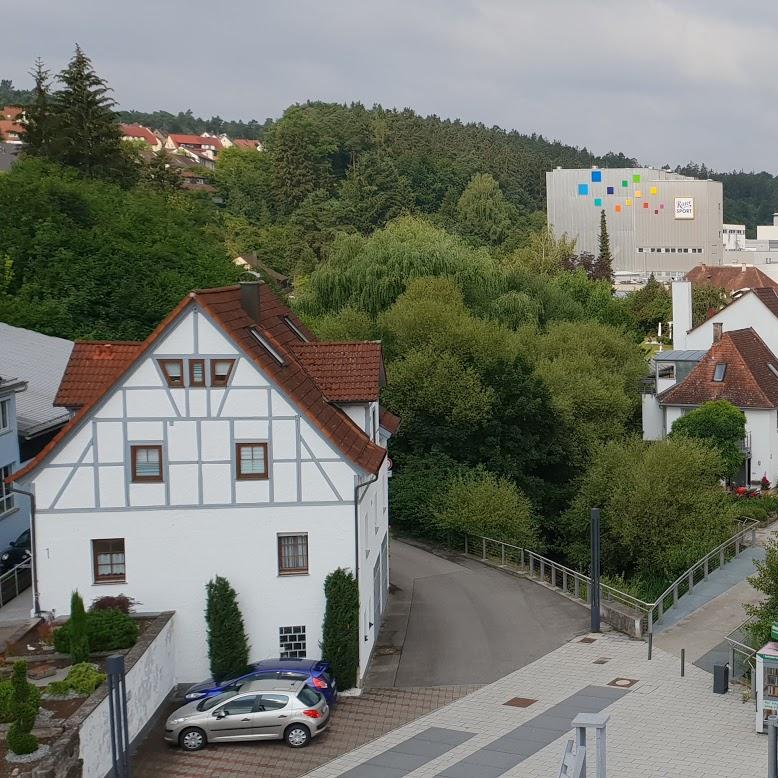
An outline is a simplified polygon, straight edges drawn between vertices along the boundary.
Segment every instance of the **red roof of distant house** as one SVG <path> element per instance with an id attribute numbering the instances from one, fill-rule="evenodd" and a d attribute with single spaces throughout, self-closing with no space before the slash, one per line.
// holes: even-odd
<path id="1" fill-rule="evenodd" d="M 143 342 L 121 341 L 76 341 L 53 404 L 57 406 L 80 408 L 99 396 L 110 387 L 116 377 L 130 365 L 140 351 Z"/>
<path id="2" fill-rule="evenodd" d="M 386 455 L 386 450 L 372 441 L 340 408 L 333 404 L 296 355 L 295 350 L 302 341 L 298 332 L 307 338 L 315 338 L 289 308 L 280 301 L 266 284 L 258 284 L 260 322 L 254 322 L 241 303 L 241 287 L 237 285 L 193 292 L 183 299 L 142 343 L 114 343 L 112 350 L 105 349 L 106 344 L 89 344 L 74 353 L 76 360 L 72 369 L 68 366 L 66 373 L 69 385 L 66 392 L 61 388 L 56 399 L 83 399 L 84 404 L 72 420 L 34 459 L 9 478 L 17 479 L 36 469 L 84 419 L 110 388 L 126 375 L 138 358 L 150 350 L 157 340 L 189 305 L 198 304 L 205 310 L 243 352 L 294 401 L 311 424 L 315 427 L 349 459 L 367 472 L 377 473 Z M 369 362 L 377 373 L 372 383 L 379 384 L 383 364 L 376 364 L 374 347 L 370 351 Z M 253 336 L 256 331 L 282 359 L 283 365 Z M 120 359 L 118 353 L 122 348 L 127 349 Z M 112 377 L 105 369 L 111 363 Z M 361 383 L 368 380 L 360 375 Z M 344 344 L 337 344 L 342 352 Z M 375 346 L 379 344 L 354 344 Z"/>
<path id="3" fill-rule="evenodd" d="M 720 341 L 712 345 L 708 352 L 685 379 L 659 395 L 658 399 L 661 405 L 684 406 L 689 405 L 696 406 L 712 400 L 726 399 L 740 408 L 778 408 L 778 359 L 751 327 L 723 333 Z M 714 377 L 717 365 L 726 365 L 721 381 L 715 381 Z"/>
<path id="4" fill-rule="evenodd" d="M 379 424 L 392 435 L 395 435 L 400 425 L 400 417 L 381 407 L 379 418 Z"/>
<path id="5" fill-rule="evenodd" d="M 21 117 L 24 113 L 24 109 L 20 106 L 16 106 L 6 105 L 0 113 L 3 119 L 10 120 L 15 120 Z"/>
<path id="6" fill-rule="evenodd" d="M 747 289 L 768 288 L 778 288 L 778 282 L 774 281 L 757 267 L 736 265 L 710 267 L 704 264 L 700 264 L 693 268 L 686 274 L 685 279 L 689 281 L 694 285 L 705 285 L 723 289 L 730 293 Z"/>
<path id="7" fill-rule="evenodd" d="M 381 386 L 385 381 L 382 350 L 379 342 L 302 342 L 291 345 L 293 351 L 306 370 L 329 399 L 335 402 L 369 402 L 378 400 Z"/>
<path id="8" fill-rule="evenodd" d="M 222 149 L 222 144 L 218 137 L 195 135 L 170 133 L 169 138 L 178 146 L 211 146 L 218 150 Z"/>
<path id="9" fill-rule="evenodd" d="M 120 125 L 123 136 L 142 140 L 152 146 L 156 146 L 161 140 L 148 128 L 138 124 L 122 124 Z"/>
<path id="10" fill-rule="evenodd" d="M 13 134 L 20 135 L 23 133 L 24 129 L 20 123 L 14 121 L 2 119 L 0 122 L 0 139 L 7 137 Z"/>
<path id="11" fill-rule="evenodd" d="M 246 139 L 232 139 L 232 142 L 236 147 L 241 148 L 256 150 L 261 141 Z"/>

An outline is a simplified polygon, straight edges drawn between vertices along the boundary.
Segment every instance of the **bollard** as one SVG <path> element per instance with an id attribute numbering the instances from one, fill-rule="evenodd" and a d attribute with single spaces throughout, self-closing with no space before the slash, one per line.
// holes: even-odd
<path id="1" fill-rule="evenodd" d="M 681 650 L 681 677 L 685 677 L 685 650 L 683 647 Z"/>
<path id="2" fill-rule="evenodd" d="M 768 727 L 768 778 L 778 778 L 778 716 L 770 716 L 767 721 Z"/>
<path id="3" fill-rule="evenodd" d="M 653 633 L 649 633 L 648 636 L 648 660 L 650 661 L 652 658 L 652 649 Z"/>

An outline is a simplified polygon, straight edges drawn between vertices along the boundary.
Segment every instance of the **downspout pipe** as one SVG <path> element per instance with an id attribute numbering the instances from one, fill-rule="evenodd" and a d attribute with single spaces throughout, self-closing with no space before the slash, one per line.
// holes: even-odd
<path id="1" fill-rule="evenodd" d="M 359 490 L 365 489 L 378 480 L 380 470 L 370 479 L 356 485 L 354 489 L 354 517 L 355 539 L 355 578 L 359 588 L 359 571 L 360 567 L 359 560 L 359 505 L 364 497 L 364 492 L 360 497 Z"/>
<path id="2" fill-rule="evenodd" d="M 37 571 L 36 536 L 36 505 L 35 496 L 32 492 L 21 489 L 13 484 L 9 484 L 10 491 L 29 497 L 30 503 L 30 531 L 32 570 L 33 599 L 35 616 L 40 617 L 42 612 L 40 608 Z"/>

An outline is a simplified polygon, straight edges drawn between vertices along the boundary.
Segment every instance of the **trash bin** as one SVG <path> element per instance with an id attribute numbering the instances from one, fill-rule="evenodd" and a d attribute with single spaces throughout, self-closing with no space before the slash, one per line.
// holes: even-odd
<path id="1" fill-rule="evenodd" d="M 713 692 L 719 694 L 724 694 L 728 692 L 729 674 L 729 666 L 726 664 L 715 664 L 713 670 Z"/>

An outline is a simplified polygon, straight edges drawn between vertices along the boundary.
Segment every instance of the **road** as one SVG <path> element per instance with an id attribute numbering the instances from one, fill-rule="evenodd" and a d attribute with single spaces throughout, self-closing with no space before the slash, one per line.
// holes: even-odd
<path id="1" fill-rule="evenodd" d="M 588 614 L 584 608 L 537 584 L 467 559 L 439 556 L 404 542 L 392 540 L 390 547 L 390 579 L 393 590 L 373 664 L 365 683 L 372 687 L 411 687 L 489 683 L 537 659 L 588 629 Z"/>

